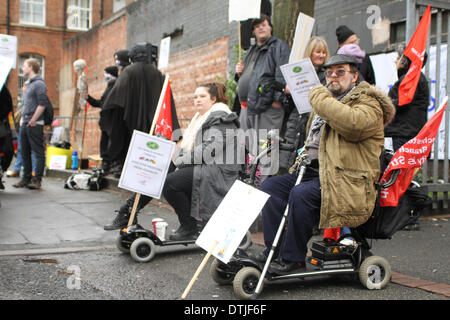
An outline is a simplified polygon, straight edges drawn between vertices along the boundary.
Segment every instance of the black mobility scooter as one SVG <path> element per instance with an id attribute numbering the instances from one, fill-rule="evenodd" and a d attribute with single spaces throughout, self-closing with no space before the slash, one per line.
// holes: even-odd
<path id="1" fill-rule="evenodd" d="M 311 247 L 312 255 L 307 258 L 307 270 L 301 272 L 283 275 L 272 274 L 267 270 L 284 231 L 287 215 L 288 207 L 285 211 L 269 254 L 265 263 L 258 261 L 239 248 L 229 263 L 225 264 L 216 258 L 211 265 L 210 272 L 213 279 L 216 283 L 223 285 L 232 283 L 235 295 L 238 299 L 255 299 L 261 292 L 265 281 L 269 282 L 288 279 L 299 279 L 321 275 L 346 274 L 358 275 L 362 285 L 369 289 L 382 289 L 389 283 L 391 276 L 391 268 L 389 263 L 385 258 L 373 255 L 370 251 L 371 245 L 367 239 L 382 239 L 387 238 L 382 231 L 384 215 L 379 205 L 379 199 L 381 188 L 386 188 L 394 183 L 399 171 L 392 173 L 390 180 L 383 184 L 377 183 L 378 198 L 374 211 L 369 221 L 361 226 L 351 230 L 351 235 L 355 241 L 350 245 L 339 244 L 341 239 L 335 242 L 323 240 L 313 242 Z M 305 154 L 300 152 L 298 160 L 301 165 L 297 181 L 299 183 L 308 165 Z M 390 158 L 383 153 L 382 159 Z M 396 231 L 401 228 L 397 223 Z M 350 235 L 343 235 L 342 238 Z"/>

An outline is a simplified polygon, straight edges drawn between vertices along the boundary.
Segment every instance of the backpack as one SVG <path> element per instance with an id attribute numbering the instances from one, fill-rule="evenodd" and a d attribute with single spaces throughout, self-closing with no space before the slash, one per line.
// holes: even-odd
<path id="1" fill-rule="evenodd" d="M 48 97 L 47 98 L 47 104 L 45 109 L 44 110 L 44 125 L 46 125 L 47 126 L 52 124 L 54 116 L 54 109 L 52 104 Z"/>

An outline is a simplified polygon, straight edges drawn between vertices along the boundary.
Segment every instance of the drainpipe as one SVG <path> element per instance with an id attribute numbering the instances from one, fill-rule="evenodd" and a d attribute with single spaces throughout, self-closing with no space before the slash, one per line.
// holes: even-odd
<path id="1" fill-rule="evenodd" d="M 100 16 L 100 20 L 103 20 L 104 14 L 104 0 L 101 0 Z"/>
<path id="2" fill-rule="evenodd" d="M 8 36 L 10 33 L 10 0 L 7 0 L 7 32 L 6 32 Z"/>

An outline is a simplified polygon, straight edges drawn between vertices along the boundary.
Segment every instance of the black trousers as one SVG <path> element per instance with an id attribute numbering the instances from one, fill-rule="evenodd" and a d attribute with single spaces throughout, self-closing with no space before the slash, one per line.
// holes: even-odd
<path id="1" fill-rule="evenodd" d="M 191 210 L 191 202 L 194 166 L 192 166 L 181 168 L 175 171 L 176 167 L 173 163 L 171 163 L 163 189 L 163 196 L 174 209 L 178 217 L 180 224 L 190 229 L 196 222 L 195 218 L 191 217 L 190 208 Z M 138 211 L 145 207 L 153 198 L 142 194 L 136 211 Z M 132 194 L 134 195 L 128 199 L 126 205 L 130 209 L 133 205 L 135 200 L 136 194 Z"/>

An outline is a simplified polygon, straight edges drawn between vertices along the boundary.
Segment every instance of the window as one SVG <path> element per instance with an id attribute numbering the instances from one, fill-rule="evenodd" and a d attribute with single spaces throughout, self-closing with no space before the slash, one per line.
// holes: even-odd
<path id="1" fill-rule="evenodd" d="M 22 66 L 25 60 L 29 58 L 34 58 L 38 60 L 41 66 L 41 69 L 39 73 L 44 79 L 45 68 L 44 59 L 42 56 L 35 54 L 21 54 L 19 57 L 19 70 L 18 89 L 19 87 L 18 93 L 19 97 L 22 97 L 22 93 L 23 94 L 21 89 L 26 81 L 29 80 L 23 75 L 22 70 Z"/>
<path id="2" fill-rule="evenodd" d="M 20 0 L 20 23 L 27 24 L 41 25 L 41 26 L 45 25 L 45 0 Z"/>
<path id="3" fill-rule="evenodd" d="M 114 0 L 113 5 L 113 12 L 117 12 L 118 11 L 124 7 L 126 6 L 126 1 L 124 0 Z"/>
<path id="4" fill-rule="evenodd" d="M 92 0 L 69 0 L 69 5 L 67 11 L 68 18 L 67 19 L 67 27 L 70 29 L 84 30 L 88 30 L 92 25 Z"/>

